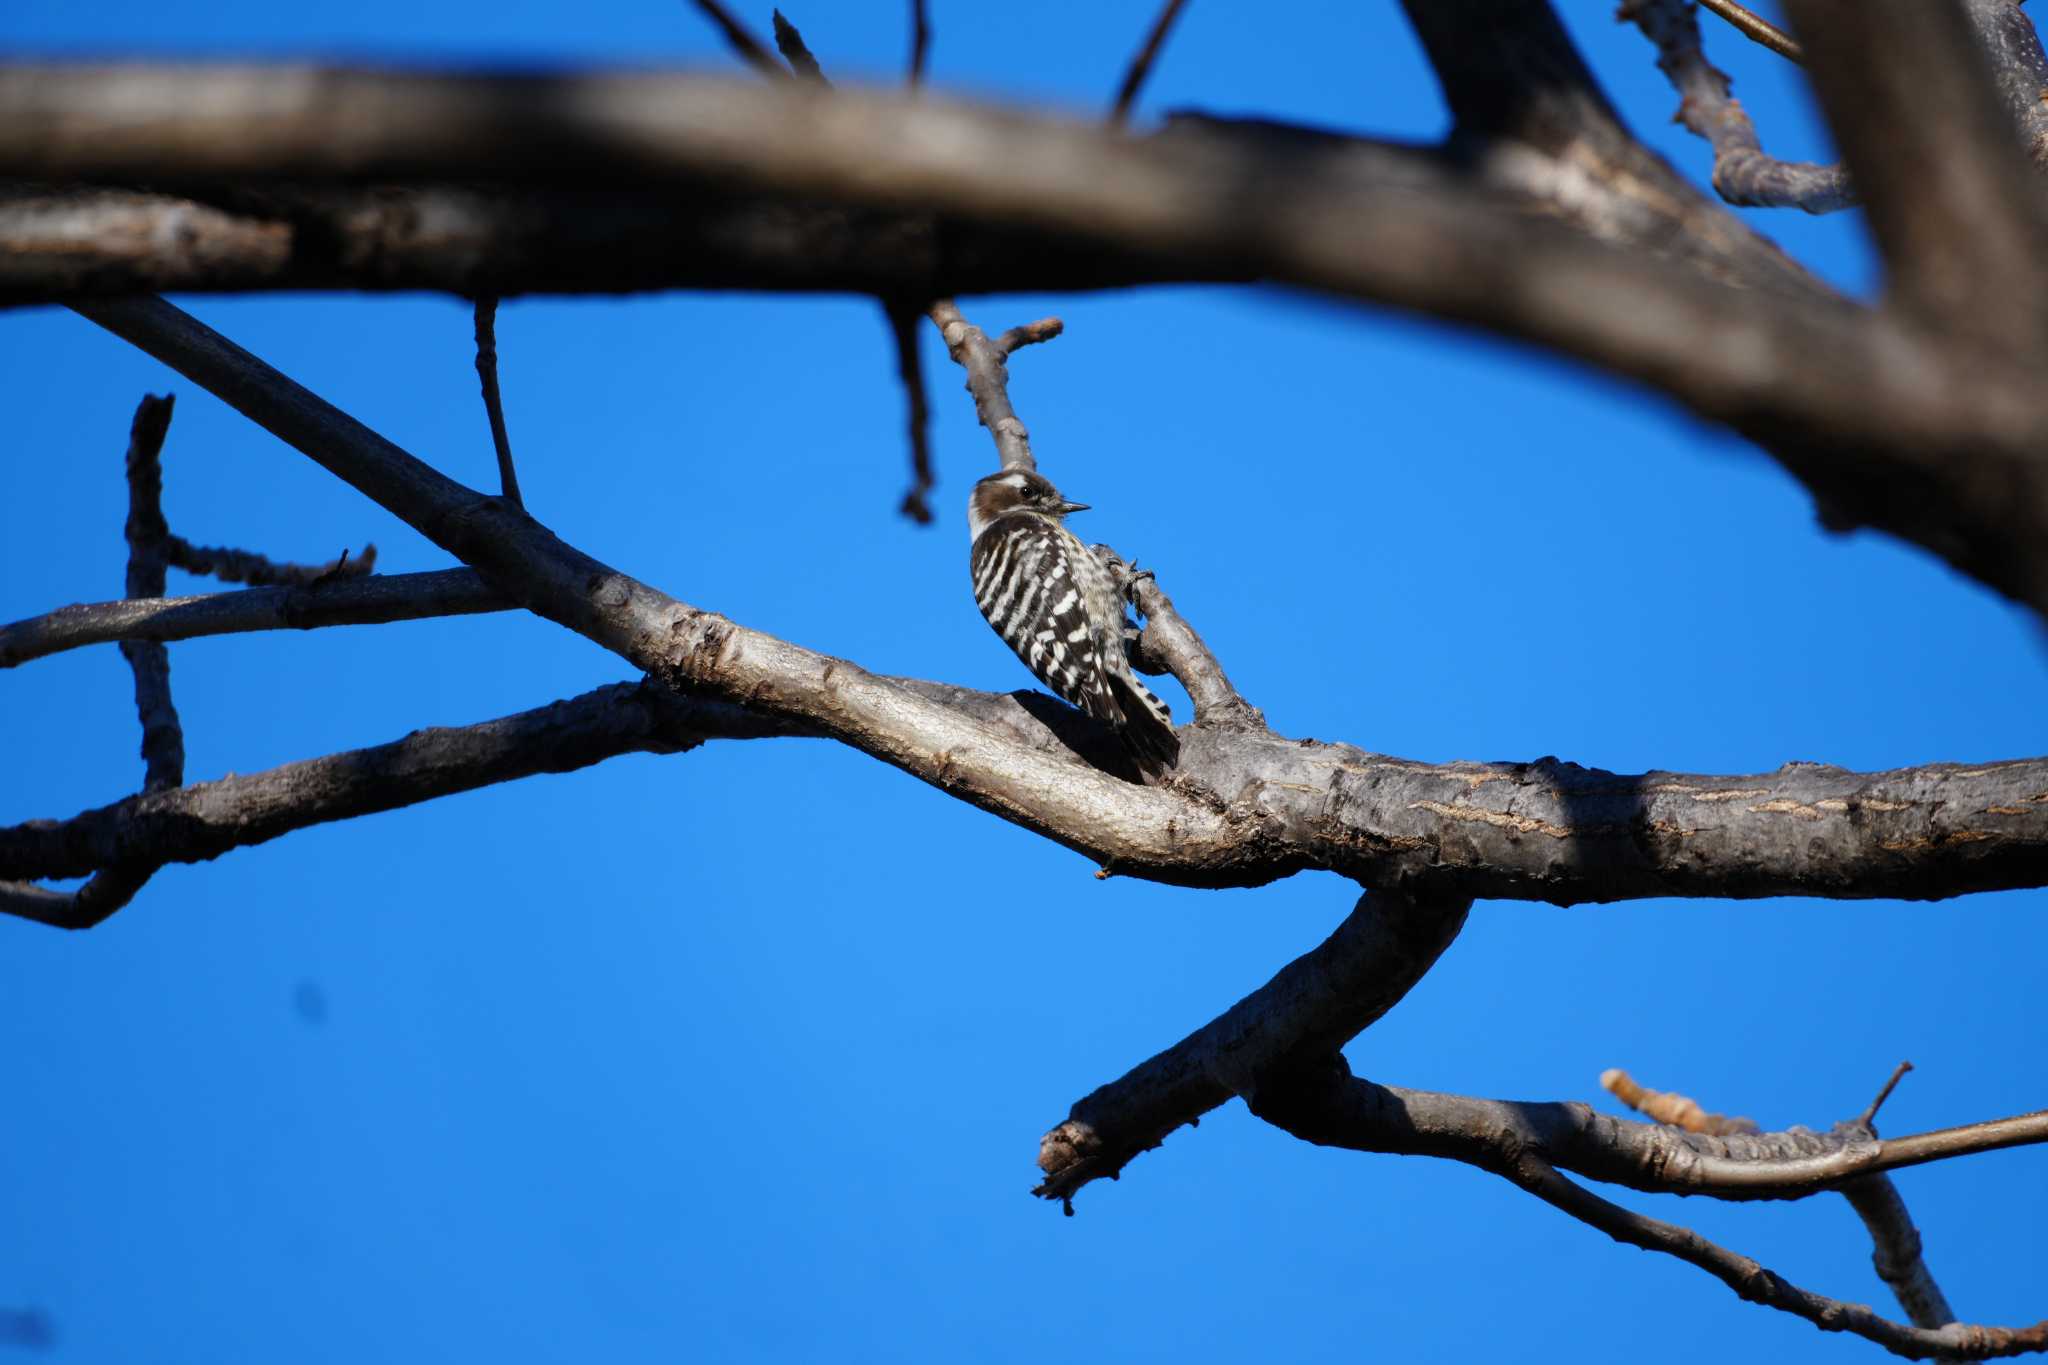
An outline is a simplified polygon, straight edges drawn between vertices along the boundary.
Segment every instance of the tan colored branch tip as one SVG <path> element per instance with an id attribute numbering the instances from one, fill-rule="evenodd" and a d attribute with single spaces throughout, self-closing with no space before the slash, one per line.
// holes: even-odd
<path id="1" fill-rule="evenodd" d="M 1599 1083 L 1623 1104 L 1660 1122 L 1686 1131 L 1716 1135 L 1756 1133 L 1761 1131 L 1758 1124 L 1746 1117 L 1728 1117 L 1706 1111 L 1692 1099 L 1675 1093 L 1654 1091 L 1639 1085 L 1622 1069 L 1612 1068 L 1602 1072 Z"/>

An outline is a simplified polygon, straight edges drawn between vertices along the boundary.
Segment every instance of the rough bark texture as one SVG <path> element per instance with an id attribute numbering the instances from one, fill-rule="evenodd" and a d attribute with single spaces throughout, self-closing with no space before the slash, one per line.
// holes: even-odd
<path id="1" fill-rule="evenodd" d="M 1886 258 L 1888 301 L 1872 309 L 1838 297 L 1633 137 L 1542 0 L 1413 0 L 1407 6 L 1456 122 L 1444 145 L 1427 149 L 1272 123 L 1182 117 L 1148 138 L 1038 114 L 832 88 L 798 32 L 776 15 L 781 62 L 714 0 L 698 1 L 766 84 L 652 73 L 450 74 L 252 66 L 0 66 L 0 303 L 60 300 L 183 373 L 410 524 L 465 566 L 433 574 L 361 578 L 369 556 L 306 567 L 183 541 L 157 510 L 158 412 L 145 402 L 131 447 L 128 599 L 63 609 L 0 630 L 0 668 L 87 644 L 120 641 L 133 666 L 149 771 L 141 793 L 79 816 L 0 830 L 0 912 L 81 928 L 120 908 L 164 862 L 201 860 L 301 828 L 634 751 L 679 752 L 713 738 L 803 737 L 847 744 L 1123 874 L 1200 887 L 1246 886 L 1324 868 L 1368 888 L 1336 933 L 1209 1024 L 1080 1100 L 1041 1143 L 1042 1195 L 1063 1201 L 1232 1097 L 1307 1141 L 1469 1161 L 1617 1239 L 1687 1261 L 1748 1298 L 1904 1354 L 1973 1360 L 2048 1348 L 2048 1331 L 1954 1324 L 1888 1170 L 2048 1139 L 2048 1111 L 1889 1140 L 1862 1119 L 1827 1132 L 1697 1132 L 1601 1117 L 1583 1105 L 1502 1102 L 1379 1086 L 1349 1075 L 1339 1049 L 1403 998 L 1459 933 L 1475 896 L 1569 903 L 1656 897 L 1937 897 L 2048 884 L 2048 757 L 1859 774 L 1805 761 L 1753 776 L 1606 773 L 1565 762 L 1423 764 L 1273 733 L 1158 583 L 1097 546 L 1147 623 L 1131 657 L 1183 681 L 1196 705 L 1169 785 L 1123 781 L 1112 735 L 1048 698 L 881 677 L 682 602 L 562 542 L 521 509 L 496 393 L 490 300 L 512 292 L 691 288 L 864 291 L 885 302 L 919 450 L 924 398 L 914 319 L 924 311 L 961 367 L 1004 467 L 1034 464 L 1006 379 L 1011 353 L 1059 334 L 1054 318 L 990 335 L 964 316 L 957 295 L 1182 281 L 1273 281 L 1480 327 L 1607 369 L 1756 440 L 1811 489 L 1830 525 L 1872 525 L 1929 548 L 1995 589 L 2048 612 L 2048 205 L 2026 167 L 2048 161 L 2048 58 L 2010 0 L 1788 0 L 1819 97 Z M 528 609 L 613 651 L 642 677 L 537 710 L 215 782 L 184 785 L 163 642 L 231 632 L 377 622 L 503 609 Z M 453 482 L 164 302 L 133 293 L 166 289 L 439 289 L 478 297 L 478 361 L 499 449 L 501 497 Z M 1782 1200 L 1838 1189 L 1856 1206 L 1910 1324 L 1809 1292 L 1698 1235 L 1594 1197 L 1562 1172 L 1649 1191 Z M 1677 0 L 1633 0 L 1729 200 L 1823 209 L 1847 202 L 1842 171 L 1771 162 Z M 165 600 L 165 564 L 278 587 Z M 1114 108 L 1120 123 L 1179 6 L 1170 0 Z M 914 454 L 910 513 L 921 511 L 930 469 Z M 929 35 L 916 5 L 912 85 Z M 73 894 L 34 881 L 91 875 Z"/>

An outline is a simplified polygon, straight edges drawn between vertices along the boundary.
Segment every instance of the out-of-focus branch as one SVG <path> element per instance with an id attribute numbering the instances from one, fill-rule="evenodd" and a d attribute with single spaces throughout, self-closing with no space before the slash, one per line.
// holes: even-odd
<path id="1" fill-rule="evenodd" d="M 1724 199 L 1733 204 L 1761 207 L 1796 207 L 1819 215 L 1855 205 L 1854 190 L 1841 166 L 1783 162 L 1765 155 L 1748 114 L 1730 92 L 1729 77 L 1706 61 L 1691 0 L 1630 0 L 1619 13 L 1635 23 L 1659 50 L 1658 65 L 1682 97 L 1677 117 L 1690 131 L 1710 142 L 1715 153 L 1711 182 Z"/>
<path id="2" fill-rule="evenodd" d="M 791 72 L 778 61 L 744 23 L 735 16 L 718 0 L 691 0 L 719 31 L 736 56 L 765 75 L 784 80 L 791 79 Z"/>
<path id="3" fill-rule="evenodd" d="M 912 464 L 911 483 L 898 510 L 920 525 L 929 525 L 934 518 L 927 498 L 935 483 L 931 454 L 929 397 L 920 348 L 920 309 L 884 300 L 883 311 L 890 330 L 899 380 L 905 393 L 907 432 Z"/>
<path id="4" fill-rule="evenodd" d="M 1953 0 L 1787 0 L 1786 9 L 1800 37 L 1814 89 L 1859 192 L 1886 264 L 1888 300 L 1918 319 L 1994 350 L 2038 354 L 2048 345 L 2048 206 L 2020 151 L 2016 128 L 1996 97 L 1988 64 L 1965 9 Z"/>
<path id="5" fill-rule="evenodd" d="M 927 67 L 931 34 L 927 0 L 910 0 L 912 38 L 906 80 L 909 87 L 914 90 L 922 85 Z"/>
<path id="6" fill-rule="evenodd" d="M 1681 1094 L 1651 1090 L 1636 1083 L 1626 1071 L 1616 1068 L 1602 1072 L 1600 1084 L 1622 1103 L 1662 1123 L 1688 1131 L 1712 1135 L 1751 1134 L 1762 1131 L 1755 1121 L 1745 1117 L 1732 1118 L 1704 1110 L 1697 1102 Z"/>
<path id="7" fill-rule="evenodd" d="M 777 9 L 772 12 L 773 29 L 777 47 L 797 78 L 828 89 L 830 84 L 816 58 L 804 41 L 799 30 Z"/>
<path id="8" fill-rule="evenodd" d="M 370 624 L 507 610 L 514 606 L 488 587 L 472 569 L 457 569 L 412 574 L 324 579 L 307 585 L 254 588 L 240 591 L 170 598 L 129 599 L 64 607 L 48 614 L 0 627 L 0 670 L 77 647 L 126 640 L 170 641 L 256 631 Z"/>

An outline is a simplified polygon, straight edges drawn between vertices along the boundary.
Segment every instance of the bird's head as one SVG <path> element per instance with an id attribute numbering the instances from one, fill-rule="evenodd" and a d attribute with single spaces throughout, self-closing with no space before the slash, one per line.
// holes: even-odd
<path id="1" fill-rule="evenodd" d="M 1087 505 L 1067 500 L 1047 479 L 1033 471 L 1006 469 L 984 477 L 974 487 L 969 500 L 970 537 L 978 537 L 981 531 L 1000 517 L 1019 511 L 1031 511 L 1056 518 L 1087 509 Z"/>

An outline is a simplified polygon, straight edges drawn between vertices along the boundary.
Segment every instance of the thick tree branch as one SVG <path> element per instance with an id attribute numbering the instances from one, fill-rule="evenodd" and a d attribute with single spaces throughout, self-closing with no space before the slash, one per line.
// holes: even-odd
<path id="1" fill-rule="evenodd" d="M 44 656 L 88 645 L 128 640 L 170 641 L 257 631 L 369 624 L 508 610 L 514 606 L 486 585 L 472 569 L 455 569 L 413 574 L 326 579 L 304 585 L 269 587 L 194 596 L 124 600 L 70 606 L 0 628 L 0 668 L 10 668 Z"/>
<path id="2" fill-rule="evenodd" d="M 1091 128 L 917 100 L 647 76 L 558 78 L 432 77 L 214 69 L 13 68 L 0 72 L 0 170 L 20 173 L 399 176 L 457 162 L 470 177 L 638 178 L 834 197 L 874 208 L 917 206 L 1019 231 L 1043 231 L 1413 308 L 1557 348 L 1638 379 L 1762 441 L 1844 521 L 1869 522 L 1926 545 L 1993 586 L 2048 608 L 2048 407 L 2026 366 L 1968 353 L 1826 297 L 1792 267 L 1725 243 L 1753 239 L 1696 196 L 1662 218 L 1664 241 L 1719 242 L 1697 258 L 1735 263 L 1757 287 L 1735 290 L 1641 250 L 1610 247 L 1575 228 L 1503 210 L 1512 197 L 1449 174 L 1441 158 L 1324 139 L 1186 129 L 1137 143 Z M 1658 163 L 1641 157 L 1589 182 L 1614 136 L 1585 137 L 1562 160 L 1524 143 L 1487 152 L 1488 178 L 1544 183 L 1575 169 L 1580 204 L 1637 204 L 1643 198 L 1598 192 L 1605 179 L 1642 185 Z M 1402 194 L 1361 192 L 1357 173 L 1409 174 Z M 1616 210 L 1608 224 L 1633 242 L 1638 220 Z"/>
<path id="3" fill-rule="evenodd" d="M 667 684 L 799 721 L 1126 874 L 1197 886 L 1260 884 L 1308 866 L 1325 866 L 1380 889 L 1423 886 L 1444 897 L 1477 895 L 1560 901 L 1677 895 L 1939 896 L 1995 887 L 2048 884 L 2048 761 L 1929 767 L 1865 776 L 1807 764 L 1744 780 L 1655 773 L 1628 779 L 1560 763 L 1418 766 L 1337 745 L 1302 745 L 1271 735 L 1194 728 L 1186 733 L 1181 767 L 1198 785 L 1186 791 L 1139 787 L 1065 757 L 1029 751 L 977 720 L 860 670 L 684 605 L 571 549 L 513 508 L 446 479 L 162 301 L 84 305 L 82 309 L 298 447 L 480 571 L 508 597 L 605 645 Z"/>
<path id="4" fill-rule="evenodd" d="M 2048 762 L 1929 768 L 1865 777 L 1807 764 L 1737 782 L 1663 774 L 1627 779 L 1561 764 L 1412 766 L 1343 748 L 1196 731 L 1182 766 L 1211 790 L 1238 794 L 1221 809 L 1037 756 L 1018 756 L 984 729 L 934 706 L 911 706 L 899 689 L 863 672 L 683 606 L 573 551 L 503 505 L 448 481 L 165 304 L 91 304 L 90 313 L 303 449 L 541 612 L 608 645 L 659 677 L 809 720 L 828 733 L 1126 873 L 1198 885 L 1256 884 L 1309 865 L 1326 865 L 1379 887 L 1424 883 L 1465 894 L 1570 900 L 1644 895 L 1931 895 L 2048 880 Z"/>
<path id="5" fill-rule="evenodd" d="M 1658 65 L 1682 97 L 1677 118 L 1693 133 L 1707 140 L 1714 149 L 1712 184 L 1729 203 L 1761 207 L 1796 207 L 1817 215 L 1854 206 L 1856 196 L 1841 166 L 1781 162 L 1765 154 L 1746 110 L 1731 96 L 1729 77 L 1706 61 L 1691 0 L 1632 0 L 1621 9 L 1622 17 L 1633 21 L 1659 50 Z"/>
<path id="6" fill-rule="evenodd" d="M 1070 1213 L 1073 1194 L 1093 1179 L 1117 1176 L 1130 1160 L 1236 1095 L 1252 1095 L 1268 1071 L 1303 1055 L 1331 1054 L 1397 1004 L 1434 964 L 1463 926 L 1470 901 L 1437 900 L 1385 892 L 1366 894 L 1328 940 L 1293 962 L 1210 1024 L 1075 1103 L 1067 1119 L 1042 1137 L 1038 1162 L 1045 1178 L 1033 1193 L 1061 1201 Z"/>
<path id="7" fill-rule="evenodd" d="M 1863 199 L 1869 222 L 1887 263 L 1889 298 L 1917 318 L 1992 348 L 2038 354 L 2048 339 L 2048 205 L 2018 150 L 2015 127 L 1994 96 L 1987 65 L 1960 0 L 1786 0 L 1820 102 Z"/>

